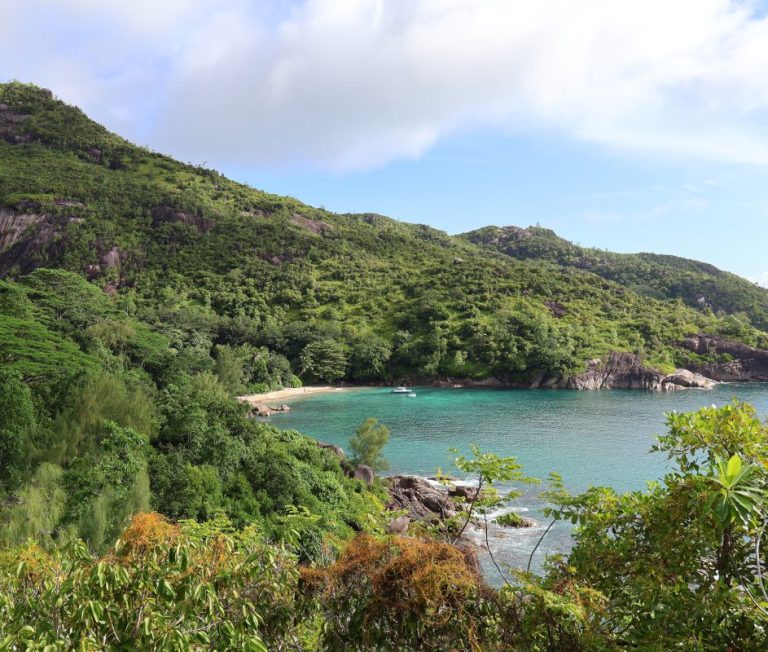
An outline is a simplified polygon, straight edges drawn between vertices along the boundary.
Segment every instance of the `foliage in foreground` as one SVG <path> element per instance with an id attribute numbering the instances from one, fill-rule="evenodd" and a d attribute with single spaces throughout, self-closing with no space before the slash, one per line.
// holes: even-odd
<path id="1" fill-rule="evenodd" d="M 659 439 L 658 448 L 671 456 L 676 469 L 644 491 L 618 495 L 604 487 L 571 497 L 557 480 L 549 493 L 553 517 L 574 521 L 575 546 L 568 558 L 552 557 L 544 577 L 509 568 L 512 580 L 498 590 L 483 583 L 467 553 L 438 540 L 360 534 L 350 541 L 336 560 L 312 565 L 301 564 L 297 525 L 307 518 L 299 512 L 286 515 L 283 544 L 256 527 L 234 528 L 228 519 L 174 524 L 155 514 L 137 514 L 116 545 L 100 557 L 80 543 L 44 547 L 32 542 L 0 553 L 0 649 L 125 649 L 134 645 L 146 650 L 474 650 L 758 650 L 768 646 L 768 618 L 762 573 L 767 556 L 756 548 L 766 520 L 766 454 L 768 430 L 747 404 L 737 404 L 669 416 L 669 433 Z M 475 459 L 461 459 L 493 484 L 499 460 L 476 451 Z M 516 477 L 520 470 L 510 459 L 502 461 Z"/>
<path id="2" fill-rule="evenodd" d="M 523 603 L 517 594 L 498 592 L 486 586 L 457 549 L 444 543 L 407 538 L 376 538 L 363 534 L 352 540 L 338 562 L 323 568 L 300 567 L 290 547 L 268 543 L 254 527 L 234 532 L 225 519 L 202 525 L 186 521 L 176 526 L 156 514 L 137 514 L 116 545 L 103 557 L 94 556 L 81 542 L 47 551 L 33 543 L 0 554 L 0 650 L 34 649 L 63 650 L 293 650 L 502 650 L 523 643 L 557 645 L 576 645 L 585 638 L 585 620 L 575 609 L 561 616 L 561 602 L 583 601 L 583 595 L 559 597 L 541 588 Z"/>
<path id="3" fill-rule="evenodd" d="M 295 558 L 279 547 L 265 545 L 252 528 L 230 535 L 215 527 L 171 524 L 156 514 L 137 514 L 113 549 L 105 557 L 95 558 L 81 542 L 48 553 L 34 544 L 2 553 L 0 568 L 0 649 L 92 650 L 119 649 L 166 650 L 242 650 L 264 652 L 281 648 L 301 633 L 295 619 L 302 613 L 296 604 L 298 575 Z"/>
<path id="4" fill-rule="evenodd" d="M 649 483 L 647 490 L 620 495 L 606 487 L 595 487 L 578 496 L 569 496 L 558 480 L 549 496 L 555 505 L 549 511 L 556 519 L 567 519 L 575 524 L 575 545 L 568 558 L 554 565 L 549 581 L 566 582 L 576 579 L 600 592 L 606 601 L 606 629 L 621 647 L 647 649 L 716 650 L 756 650 L 768 647 L 768 623 L 765 610 L 767 600 L 759 567 L 766 565 L 765 551 L 757 546 L 768 518 L 768 426 L 761 423 L 751 405 L 735 402 L 721 408 L 711 407 L 690 413 L 668 415 L 668 433 L 660 438 L 655 449 L 668 455 L 674 468 L 661 481 Z"/>

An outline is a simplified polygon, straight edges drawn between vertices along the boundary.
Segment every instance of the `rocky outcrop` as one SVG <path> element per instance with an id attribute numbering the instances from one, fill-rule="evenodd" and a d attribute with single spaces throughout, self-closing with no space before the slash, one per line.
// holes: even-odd
<path id="1" fill-rule="evenodd" d="M 416 476 L 396 475 L 390 477 L 389 494 L 390 498 L 389 509 L 396 510 L 405 510 L 411 519 L 431 523 L 435 523 L 445 518 L 451 517 L 457 513 L 458 507 L 449 494 L 446 487 L 434 484 L 423 478 Z"/>
<path id="2" fill-rule="evenodd" d="M 679 369 L 668 375 L 644 365 L 640 357 L 629 352 L 612 352 L 605 358 L 587 361 L 587 371 L 565 379 L 558 380 L 554 386 L 579 390 L 616 389 L 637 389 L 653 391 L 670 391 L 687 388 L 711 389 L 715 384 L 711 377 L 685 369 Z M 546 386 L 547 379 L 543 379 L 536 387 Z"/>
<path id="3" fill-rule="evenodd" d="M 325 235 L 328 231 L 332 230 L 332 226 L 328 223 L 321 220 L 315 220 L 307 218 L 299 214 L 295 214 L 289 218 L 290 223 L 296 225 L 304 230 L 317 235 Z"/>
<path id="4" fill-rule="evenodd" d="M 685 369 L 678 369 L 672 374 L 668 375 L 665 379 L 666 384 L 671 388 L 677 387 L 682 388 L 693 388 L 710 389 L 716 385 L 715 381 L 701 374 Z"/>
<path id="5" fill-rule="evenodd" d="M 373 484 L 375 477 L 375 473 L 372 467 L 365 465 L 359 465 L 353 470 L 352 477 L 357 480 L 364 482 L 369 485 Z"/>
<path id="6" fill-rule="evenodd" d="M 335 454 L 340 460 L 345 460 L 346 456 L 344 450 L 340 446 L 323 442 L 318 441 L 317 444 L 319 447 L 324 449 L 329 450 Z"/>
<path id="7" fill-rule="evenodd" d="M 100 257 L 100 263 L 99 268 L 109 269 L 118 266 L 121 260 L 120 250 L 116 247 L 114 247 Z"/>
<path id="8" fill-rule="evenodd" d="M 526 528 L 535 527 L 537 524 L 535 520 L 522 516 L 516 512 L 512 511 L 513 512 L 508 512 L 494 519 L 494 523 L 500 526 L 504 527 L 506 526 L 520 528 Z"/>
<path id="9" fill-rule="evenodd" d="M 586 371 L 561 381 L 560 385 L 570 389 L 584 390 L 607 389 L 630 389 L 661 390 L 664 375 L 657 371 L 645 367 L 637 355 L 625 352 L 611 352 L 606 359 L 596 359 L 588 361 Z"/>
<path id="10" fill-rule="evenodd" d="M 30 227 L 38 223 L 44 219 L 44 215 L 34 214 L 17 214 L 12 211 L 0 209 L 0 251 L 10 248 L 14 244 L 22 238 Z"/>
<path id="11" fill-rule="evenodd" d="M 254 404 L 250 412 L 251 416 L 264 417 L 268 417 L 277 413 L 290 412 L 290 406 L 284 404 L 277 407 L 270 407 L 263 404 Z"/>
<path id="12" fill-rule="evenodd" d="M 717 381 L 728 382 L 768 382 L 768 350 L 758 349 L 741 343 L 729 341 L 719 337 L 704 335 L 698 335 L 686 339 L 682 343 L 682 347 L 698 355 L 722 358 L 718 361 L 692 362 L 687 365 L 695 371 Z"/>
<path id="13" fill-rule="evenodd" d="M 447 486 L 418 476 L 396 475 L 388 478 L 390 502 L 387 509 L 405 511 L 408 519 L 425 523 L 437 524 L 466 510 L 477 494 L 477 488 L 461 484 Z M 497 521 L 489 519 L 489 527 L 498 532 L 507 527 L 524 528 L 536 526 L 537 522 L 512 512 L 513 517 L 501 518 Z M 476 531 L 484 525 L 481 521 L 473 519 L 471 526 L 466 533 L 469 538 L 470 531 Z"/>
<path id="14" fill-rule="evenodd" d="M 67 219 L 29 212 L 17 213 L 5 210 L 2 214 L 2 222 L 0 234 L 4 244 L 0 249 L 0 277 L 5 276 L 9 270 L 15 267 L 23 274 L 29 273 L 42 263 L 42 257 L 37 254 L 42 250 L 46 251 L 45 259 L 55 260 L 62 255 L 66 244 L 61 235 Z"/>
<path id="15" fill-rule="evenodd" d="M 209 231 L 214 225 L 213 221 L 204 217 L 177 210 L 168 206 L 156 206 L 151 211 L 153 227 L 166 223 L 182 223 L 195 228 L 202 233 Z"/>

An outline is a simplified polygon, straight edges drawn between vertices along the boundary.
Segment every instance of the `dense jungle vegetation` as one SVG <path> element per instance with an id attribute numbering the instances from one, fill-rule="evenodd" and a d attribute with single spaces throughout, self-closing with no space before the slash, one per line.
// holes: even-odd
<path id="1" fill-rule="evenodd" d="M 450 376 L 523 380 L 535 372 L 566 375 L 611 349 L 637 352 L 657 368 L 674 368 L 680 354 L 675 343 L 689 333 L 707 332 L 766 347 L 765 292 L 737 278 L 690 261 L 644 258 L 650 268 L 606 255 L 613 273 L 549 255 L 514 256 L 459 237 L 375 215 L 338 215 L 229 181 L 217 173 L 135 147 L 35 86 L 13 83 L 0 88 L 0 650 L 400 650 L 762 649 L 767 643 L 761 552 L 756 550 L 765 517 L 766 429 L 745 404 L 669 417 L 669 433 L 657 445 L 673 459 L 674 470 L 646 491 L 620 495 L 602 487 L 571 497 L 556 476 L 550 480 L 551 517 L 575 523 L 576 546 L 567 559 L 552 559 L 544 577 L 514 570 L 500 591 L 484 584 L 445 532 L 424 530 L 422 538 L 387 534 L 386 487 L 348 478 L 338 457 L 309 438 L 253 419 L 233 397 L 242 392 L 320 381 Z M 460 462 L 492 487 L 512 462 L 481 454 Z M 669 284 L 652 284 L 657 269 L 667 270 Z"/>
<path id="2" fill-rule="evenodd" d="M 768 293 L 762 288 L 735 275 L 718 269 L 710 264 L 673 256 L 647 253 L 623 254 L 581 247 L 558 237 L 553 231 L 537 226 L 524 229 L 513 227 L 487 227 L 464 234 L 462 238 L 520 260 L 546 260 L 565 268 L 587 270 L 601 277 L 621 284 L 639 295 L 657 299 L 681 299 L 688 306 L 733 314 L 742 312 L 757 328 L 768 330 Z"/>
<path id="3" fill-rule="evenodd" d="M 582 250 L 539 229 L 528 229 L 512 251 L 509 237 L 482 236 L 452 237 L 429 227 L 398 222 L 378 215 L 339 215 L 236 183 L 211 170 L 181 163 L 126 142 L 36 87 L 15 83 L 0 86 L 0 277 L 16 281 L 38 267 L 52 267 L 80 274 L 112 296 L 132 319 L 146 323 L 152 332 L 165 336 L 195 372 L 226 366 L 226 382 L 235 392 L 304 381 L 367 381 L 446 376 L 478 379 L 495 376 L 509 382 L 525 382 L 537 372 L 562 377 L 583 369 L 585 362 L 613 350 L 636 352 L 652 366 L 669 372 L 682 361 L 677 343 L 688 334 L 703 332 L 768 347 L 768 291 L 703 263 L 643 254 L 632 257 Z"/>

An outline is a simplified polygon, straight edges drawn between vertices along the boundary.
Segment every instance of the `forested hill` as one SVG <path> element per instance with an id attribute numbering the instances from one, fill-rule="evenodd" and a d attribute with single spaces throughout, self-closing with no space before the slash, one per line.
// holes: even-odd
<path id="1" fill-rule="evenodd" d="M 643 254 L 633 257 L 579 249 L 542 230 L 477 232 L 456 238 L 426 226 L 403 223 L 374 214 L 336 214 L 233 182 L 214 171 L 179 162 L 134 145 L 104 129 L 42 88 L 14 83 L 0 85 L 0 268 L 5 296 L 23 296 L 26 313 L 3 317 L 33 321 L 42 339 L 60 336 L 80 355 L 88 356 L 90 332 L 114 353 L 164 357 L 162 365 L 141 359 L 143 370 L 178 368 L 188 373 L 216 370 L 232 392 L 305 381 L 346 379 L 360 381 L 423 377 L 497 378 L 523 383 L 535 373 L 565 376 L 583 369 L 585 362 L 612 351 L 634 352 L 652 366 L 669 371 L 686 359 L 676 344 L 693 332 L 720 335 L 756 346 L 768 346 L 768 293 L 736 277 L 699 263 Z M 75 326 L 64 327 L 40 302 L 54 300 L 44 292 L 49 282 L 63 289 L 56 300 L 67 301 L 67 291 L 96 302 L 98 309 L 81 309 Z M 31 372 L 26 362 L 32 353 L 9 336 L 0 345 L 22 374 L 45 375 L 43 358 Z M 68 271 L 75 276 L 41 271 L 40 267 Z"/>
<path id="2" fill-rule="evenodd" d="M 768 330 L 768 290 L 731 273 L 723 271 L 707 263 L 673 256 L 648 253 L 622 254 L 578 246 L 558 236 L 551 230 L 539 227 L 522 228 L 514 226 L 501 227 L 489 226 L 461 235 L 468 241 L 503 253 L 518 260 L 547 260 L 564 267 L 588 270 L 604 278 L 617 282 L 642 295 L 659 299 L 680 298 L 690 307 L 730 313 L 745 313 L 754 325 Z"/>

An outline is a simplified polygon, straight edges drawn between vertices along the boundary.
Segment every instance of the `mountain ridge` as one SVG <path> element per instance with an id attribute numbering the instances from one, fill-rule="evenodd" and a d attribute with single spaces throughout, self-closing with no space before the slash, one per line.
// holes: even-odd
<path id="1" fill-rule="evenodd" d="M 459 237 L 517 259 L 545 259 L 567 268 L 587 269 L 604 278 L 615 281 L 639 293 L 658 298 L 681 298 L 690 306 L 696 308 L 702 306 L 729 312 L 745 311 L 757 326 L 768 329 L 768 290 L 737 275 L 705 262 L 668 254 L 658 254 L 650 252 L 620 253 L 577 245 L 558 236 L 553 231 L 539 227 L 489 226 L 458 235 Z"/>
<path id="2" fill-rule="evenodd" d="M 648 254 L 614 254 L 581 248 L 540 227 L 506 227 L 489 227 L 455 237 L 425 225 L 405 223 L 372 213 L 340 215 L 231 181 L 215 171 L 183 163 L 129 143 L 90 120 L 82 111 L 56 100 L 50 91 L 18 83 L 0 85 L 0 278 L 19 279 L 43 266 L 76 272 L 119 302 L 130 304 L 135 317 L 185 350 L 195 340 L 212 357 L 217 347 L 262 347 L 287 359 L 293 371 L 308 380 L 377 381 L 408 377 L 481 379 L 495 376 L 510 385 L 527 384 L 535 377 L 566 378 L 585 370 L 589 361 L 619 350 L 632 353 L 648 366 L 668 374 L 679 366 L 691 366 L 692 354 L 678 344 L 699 332 L 732 339 L 760 348 L 768 347 L 768 293 L 731 274 L 688 259 L 661 261 Z M 257 373 L 244 381 L 246 386 L 262 383 Z"/>

